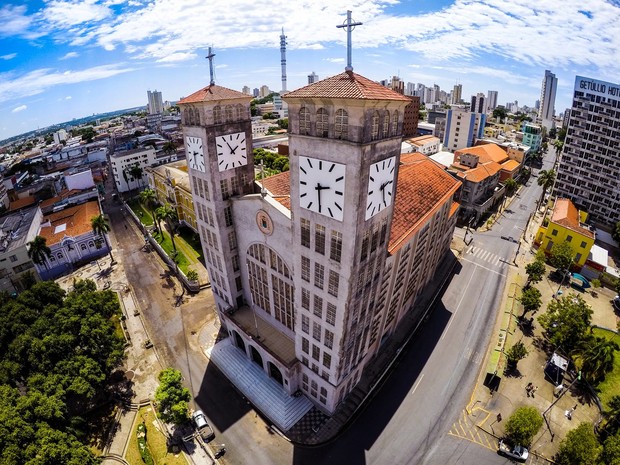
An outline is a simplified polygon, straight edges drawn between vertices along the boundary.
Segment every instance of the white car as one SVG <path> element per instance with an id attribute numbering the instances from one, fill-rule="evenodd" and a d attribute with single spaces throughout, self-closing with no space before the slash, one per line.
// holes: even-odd
<path id="1" fill-rule="evenodd" d="M 192 414 L 192 419 L 197 430 L 204 441 L 208 442 L 214 439 L 215 435 L 212 429 L 208 423 L 204 414 L 201 410 L 197 410 Z"/>
<path id="2" fill-rule="evenodd" d="M 498 446 L 498 453 L 507 457 L 512 458 L 518 461 L 525 462 L 529 456 L 529 451 L 524 447 L 520 445 L 512 445 L 500 440 Z"/>

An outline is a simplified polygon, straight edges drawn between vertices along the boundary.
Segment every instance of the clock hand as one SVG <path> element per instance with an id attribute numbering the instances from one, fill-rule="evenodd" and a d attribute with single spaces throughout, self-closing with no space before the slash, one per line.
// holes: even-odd
<path id="1" fill-rule="evenodd" d="M 330 187 L 328 186 L 321 186 L 320 182 L 319 184 L 318 182 L 315 188 L 316 192 L 317 190 L 317 194 L 318 206 L 319 212 L 321 212 L 321 191 L 323 190 L 330 189 Z"/>

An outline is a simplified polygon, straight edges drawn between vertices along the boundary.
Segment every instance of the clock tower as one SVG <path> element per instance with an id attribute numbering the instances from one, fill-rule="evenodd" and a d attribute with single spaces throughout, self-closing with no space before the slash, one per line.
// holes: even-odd
<path id="1" fill-rule="evenodd" d="M 240 261 L 236 249 L 236 234 L 233 219 L 231 197 L 254 193 L 254 166 L 252 152 L 250 109 L 250 96 L 215 84 L 212 80 L 210 85 L 182 99 L 178 104 L 181 110 L 184 140 L 197 223 L 205 259 L 218 312 L 222 313 L 232 308 L 238 308 L 244 302 L 240 276 Z M 214 57 L 210 51 L 209 58 Z"/>
<path id="2" fill-rule="evenodd" d="M 295 282 L 296 322 L 296 356 L 302 363 L 302 390 L 312 393 L 314 386 L 326 393 L 326 408 L 331 411 L 357 382 L 366 363 L 373 354 L 369 350 L 370 330 L 385 264 L 399 164 L 404 110 L 410 99 L 348 70 L 343 73 L 288 93 L 284 98 L 289 106 L 289 141 L 294 268 L 298 271 Z"/>

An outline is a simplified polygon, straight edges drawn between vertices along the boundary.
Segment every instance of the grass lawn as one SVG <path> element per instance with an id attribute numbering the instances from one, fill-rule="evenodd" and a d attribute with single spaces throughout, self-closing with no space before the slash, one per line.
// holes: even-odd
<path id="1" fill-rule="evenodd" d="M 174 255 L 174 250 L 171 239 L 168 233 L 164 231 L 164 238 L 162 242 L 162 235 L 155 232 L 153 236 L 164 250 L 170 258 Z M 177 253 L 175 261 L 184 274 L 188 274 L 190 262 L 181 251 L 177 248 Z"/>
<path id="2" fill-rule="evenodd" d="M 137 415 L 137 420 L 132 431 L 125 458 L 130 465 L 144 465 L 138 447 L 136 432 L 138 424 L 144 422 L 147 429 L 146 437 L 148 447 L 156 465 L 189 465 L 183 454 L 179 454 L 175 455 L 168 451 L 166 441 L 166 437 L 156 428 L 154 423 L 156 419 L 155 413 L 151 407 L 147 406 L 140 409 Z"/>
<path id="3" fill-rule="evenodd" d="M 606 375 L 605 380 L 598 385 L 596 389 L 597 389 L 599 396 L 604 408 L 607 408 L 608 402 L 614 395 L 618 395 L 620 392 L 620 351 L 616 351 L 613 370 Z M 620 335 L 614 333 L 609 331 L 596 328 L 592 331 L 595 336 L 604 337 L 615 341 L 620 347 Z"/>
<path id="4" fill-rule="evenodd" d="M 150 226 L 154 224 L 151 214 L 139 201 L 135 199 L 131 199 L 131 200 L 127 202 L 130 207 L 136 215 L 141 221 L 145 226 Z"/>
<path id="5" fill-rule="evenodd" d="M 184 241 L 195 251 L 198 260 L 204 265 L 204 262 L 202 254 L 202 247 L 199 235 L 189 228 L 189 227 L 183 226 L 179 228 L 179 234 Z"/>

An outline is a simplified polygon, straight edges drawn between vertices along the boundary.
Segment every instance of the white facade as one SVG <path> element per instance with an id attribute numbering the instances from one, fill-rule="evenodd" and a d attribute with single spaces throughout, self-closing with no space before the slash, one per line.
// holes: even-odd
<path id="1" fill-rule="evenodd" d="M 162 93 L 156 90 L 152 92 L 147 90 L 148 106 L 148 111 L 151 115 L 155 114 L 159 114 L 163 113 L 163 106 Z"/>
<path id="2" fill-rule="evenodd" d="M 468 147 L 475 145 L 475 139 L 483 137 L 486 118 L 486 114 L 475 113 L 462 109 L 453 109 L 448 110 L 445 119 L 440 123 L 439 118 L 436 125 L 436 131 L 435 135 L 443 141 L 443 146 L 445 150 L 453 151 Z"/>
<path id="3" fill-rule="evenodd" d="M 142 148 L 131 150 L 116 152 L 110 156 L 110 165 L 111 171 L 116 187 L 119 192 L 125 192 L 129 190 L 135 189 L 146 183 L 146 178 L 144 174 L 142 180 L 134 178 L 130 173 L 131 168 L 136 165 L 143 169 L 147 167 L 156 164 L 156 151 L 152 148 Z"/>
<path id="4" fill-rule="evenodd" d="M 78 190 L 82 190 L 91 188 L 95 186 L 91 169 L 90 168 L 77 173 L 64 174 L 64 178 L 67 189 L 71 190 L 75 189 Z"/>
<path id="5" fill-rule="evenodd" d="M 542 125 L 549 129 L 553 126 L 553 119 L 555 110 L 554 106 L 555 102 L 558 80 L 556 76 L 548 70 L 545 70 L 545 74 L 542 82 L 541 91 L 540 106 L 538 114 L 538 117 Z"/>
<path id="6" fill-rule="evenodd" d="M 63 129 L 61 129 L 53 133 L 54 142 L 59 145 L 62 141 L 66 141 L 67 139 L 67 132 Z"/>
<path id="7" fill-rule="evenodd" d="M 487 94 L 487 111 L 493 111 L 497 106 L 498 95 L 498 91 L 490 90 L 489 90 Z"/>

